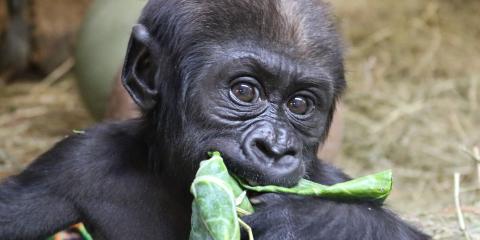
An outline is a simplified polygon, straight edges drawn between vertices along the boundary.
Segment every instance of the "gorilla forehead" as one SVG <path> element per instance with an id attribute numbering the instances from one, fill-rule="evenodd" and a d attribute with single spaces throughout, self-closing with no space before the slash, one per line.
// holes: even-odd
<path id="1" fill-rule="evenodd" d="M 191 51 L 198 51 L 202 45 L 230 41 L 254 41 L 258 43 L 264 43 L 271 48 L 277 48 L 305 58 L 310 57 L 335 56 L 341 60 L 341 55 L 338 37 L 329 15 L 328 5 L 318 0 L 188 0 L 149 0 L 140 20 L 159 41 L 162 46 L 170 50 L 172 54 L 179 54 L 183 56 Z"/>
<path id="2" fill-rule="evenodd" d="M 145 26 L 156 40 L 161 49 L 163 55 L 168 55 L 172 65 L 176 68 L 170 73 L 175 75 L 169 78 L 181 81 L 171 81 L 165 84 L 175 84 L 177 89 L 182 88 L 184 93 L 189 82 L 198 76 L 199 70 L 210 64 L 216 64 L 216 60 L 211 56 L 220 50 L 233 47 L 257 49 L 261 49 L 287 56 L 297 62 L 308 62 L 310 66 L 318 66 L 329 71 L 328 75 L 334 80 L 335 96 L 340 96 L 345 86 L 344 72 L 341 42 L 329 15 L 329 6 L 318 0 L 166 0 L 150 0 L 144 10 L 139 22 Z"/>

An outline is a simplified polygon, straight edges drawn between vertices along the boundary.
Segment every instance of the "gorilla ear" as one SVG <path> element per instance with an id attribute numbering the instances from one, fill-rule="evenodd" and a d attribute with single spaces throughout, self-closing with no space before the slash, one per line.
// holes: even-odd
<path id="1" fill-rule="evenodd" d="M 146 27 L 140 24 L 138 24 L 133 27 L 122 72 L 122 81 L 123 85 L 136 104 L 144 111 L 151 110 L 156 105 L 158 94 L 156 86 L 155 74 L 157 66 L 154 57 L 158 52 L 157 44 L 151 36 Z"/>

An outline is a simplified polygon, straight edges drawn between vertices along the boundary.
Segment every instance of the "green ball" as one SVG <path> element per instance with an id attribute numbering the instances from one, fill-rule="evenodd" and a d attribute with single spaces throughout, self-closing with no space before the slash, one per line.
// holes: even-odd
<path id="1" fill-rule="evenodd" d="M 144 5 L 147 0 L 96 0 L 89 9 L 82 27 L 80 31 L 75 52 L 75 58 L 76 62 L 75 71 L 77 81 L 83 99 L 87 107 L 98 120 L 103 117 L 115 77 L 121 68 L 126 51 L 131 29 L 136 22 Z"/>

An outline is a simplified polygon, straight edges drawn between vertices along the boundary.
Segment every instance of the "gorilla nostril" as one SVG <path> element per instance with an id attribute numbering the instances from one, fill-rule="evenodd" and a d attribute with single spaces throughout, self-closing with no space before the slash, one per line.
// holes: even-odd
<path id="1" fill-rule="evenodd" d="M 285 153 L 284 155 L 296 156 L 297 155 L 297 151 L 292 149 L 288 149 Z"/>
<path id="2" fill-rule="evenodd" d="M 269 157 L 276 159 L 278 159 L 284 156 L 290 155 L 291 156 L 295 156 L 297 153 L 297 151 L 287 146 L 281 147 L 283 146 L 277 145 L 273 145 L 262 139 L 258 139 L 254 141 L 254 146 L 263 154 Z"/>
<path id="3" fill-rule="evenodd" d="M 254 142 L 255 147 L 262 153 L 268 156 L 272 156 L 274 154 L 271 150 L 271 148 L 264 140 L 258 139 Z"/>

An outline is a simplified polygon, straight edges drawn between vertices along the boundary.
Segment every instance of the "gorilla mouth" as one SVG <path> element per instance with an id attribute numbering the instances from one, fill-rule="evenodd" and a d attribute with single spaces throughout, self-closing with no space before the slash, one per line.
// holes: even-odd
<path id="1" fill-rule="evenodd" d="M 240 151 L 243 154 L 238 154 L 237 157 L 232 158 L 230 154 L 225 154 L 224 158 L 229 170 L 235 175 L 247 183 L 252 186 L 265 185 L 275 185 L 287 187 L 294 186 L 303 176 L 304 172 L 304 168 L 300 160 L 292 156 L 284 156 L 279 159 L 270 158 L 254 155 L 249 156 Z M 291 160 L 299 164 L 291 164 Z"/>
<path id="2" fill-rule="evenodd" d="M 209 145 L 208 150 L 215 150 L 221 152 L 229 171 L 243 180 L 251 186 L 264 185 L 275 185 L 287 187 L 294 186 L 303 177 L 305 170 L 301 158 L 296 154 L 291 156 L 289 151 L 284 151 L 283 154 L 270 154 L 270 150 L 262 149 L 261 144 L 257 145 L 255 141 L 249 141 L 242 144 L 230 138 L 215 138 Z"/>
<path id="3" fill-rule="evenodd" d="M 260 204 L 264 202 L 262 196 L 263 195 L 267 193 L 264 193 L 252 191 L 247 191 L 247 196 L 250 202 L 255 205 Z"/>

